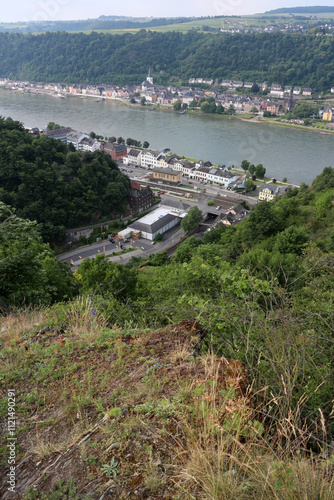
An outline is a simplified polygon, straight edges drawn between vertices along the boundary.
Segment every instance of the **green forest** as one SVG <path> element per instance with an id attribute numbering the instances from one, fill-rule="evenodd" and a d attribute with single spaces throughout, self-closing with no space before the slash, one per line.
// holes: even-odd
<path id="1" fill-rule="evenodd" d="M 112 35 L 93 32 L 88 35 L 82 33 L 50 32 L 41 35 L 0 33 L 0 76 L 20 80 L 71 83 L 138 84 L 146 77 L 148 68 L 152 67 L 156 83 L 166 83 L 175 79 L 186 81 L 190 77 L 239 79 L 245 81 L 265 81 L 279 83 L 283 85 L 298 85 L 310 87 L 317 92 L 328 92 L 334 83 L 333 37 L 304 34 L 265 33 L 253 34 L 223 34 L 215 35 L 191 32 L 185 34 L 173 32 L 160 33 L 142 30 L 134 34 Z"/>
<path id="2" fill-rule="evenodd" d="M 130 185 L 128 177 L 121 173 L 109 155 L 97 150 L 93 153 L 76 151 L 74 147 L 50 138 L 45 135 L 34 137 L 20 123 L 9 118 L 0 118 L 0 201 L 15 208 L 17 216 L 38 222 L 43 240 L 52 244 L 61 244 L 65 239 L 65 229 L 101 221 L 103 217 L 110 218 L 113 214 L 122 212 L 126 207 L 126 194 Z"/>

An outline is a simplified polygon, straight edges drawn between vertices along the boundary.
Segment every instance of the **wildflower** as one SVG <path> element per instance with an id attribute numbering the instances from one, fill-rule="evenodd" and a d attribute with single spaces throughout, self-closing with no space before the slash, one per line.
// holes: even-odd
<path id="1" fill-rule="evenodd" d="M 93 305 L 90 309 L 90 313 L 89 313 L 92 317 L 96 317 L 95 309 Z"/>

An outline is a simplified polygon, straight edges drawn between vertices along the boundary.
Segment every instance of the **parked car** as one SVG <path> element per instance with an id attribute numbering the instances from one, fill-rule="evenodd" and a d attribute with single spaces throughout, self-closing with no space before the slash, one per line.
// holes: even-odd
<path id="1" fill-rule="evenodd" d="M 120 247 L 122 250 L 126 250 L 125 249 L 124 245 L 120 245 Z"/>
<path id="2" fill-rule="evenodd" d="M 114 244 L 115 242 L 115 240 L 111 238 L 110 237 L 109 241 Z"/>

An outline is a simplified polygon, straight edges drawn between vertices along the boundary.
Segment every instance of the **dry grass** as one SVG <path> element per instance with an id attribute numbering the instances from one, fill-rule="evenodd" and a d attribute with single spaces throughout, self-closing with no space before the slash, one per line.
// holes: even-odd
<path id="1" fill-rule="evenodd" d="M 6 347 L 10 347 L 15 342 L 21 339 L 22 335 L 28 331 L 35 330 L 45 321 L 45 310 L 26 308 L 14 312 L 8 315 L 0 317 L 0 343 Z"/>
<path id="2" fill-rule="evenodd" d="M 221 435 L 219 440 L 188 441 L 189 451 L 188 459 L 180 476 L 185 483 L 186 490 L 191 491 L 194 487 L 203 494 L 207 500 L 235 499 L 270 499 L 280 500 L 284 499 L 295 500 L 332 500 L 334 493 L 333 466 L 327 461 L 320 462 L 309 458 L 299 456 L 292 458 L 279 456 L 264 443 L 250 443 L 242 444 L 236 440 L 232 442 Z"/>
<path id="3" fill-rule="evenodd" d="M 81 335 L 86 341 L 91 342 L 96 338 L 101 328 L 106 325 L 107 321 L 102 314 L 95 310 L 93 303 L 89 297 L 80 297 L 70 303 L 68 310 L 68 319 L 67 317 L 68 327 L 74 335 Z"/>
<path id="4" fill-rule="evenodd" d="M 180 347 L 180 348 L 173 351 L 170 355 L 170 362 L 173 364 L 179 364 L 184 362 L 188 360 L 190 356 L 190 352 L 189 348 L 181 346 Z"/>
<path id="5" fill-rule="evenodd" d="M 259 408 L 255 409 L 250 405 L 248 397 L 237 397 L 228 391 L 221 395 L 217 365 L 212 355 L 201 358 L 205 368 L 205 379 L 196 384 L 195 380 L 187 390 L 196 393 L 196 387 L 205 388 L 205 392 L 199 397 L 200 403 L 194 405 L 195 411 L 192 421 L 185 421 L 184 461 L 183 468 L 179 476 L 178 486 L 182 489 L 184 498 L 194 498 L 194 492 L 207 500 L 247 500 L 251 499 L 298 500 L 329 500 L 334 498 L 334 456 L 322 459 L 315 458 L 306 449 L 312 432 L 295 426 L 300 421 L 299 408 L 296 415 L 290 411 L 289 417 L 273 423 L 271 427 L 265 429 L 259 421 Z"/>

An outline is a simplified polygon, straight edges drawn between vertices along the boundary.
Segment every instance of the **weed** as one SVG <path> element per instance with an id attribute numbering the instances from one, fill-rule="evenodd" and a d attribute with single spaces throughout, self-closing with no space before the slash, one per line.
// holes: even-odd
<path id="1" fill-rule="evenodd" d="M 91 495 L 78 495 L 77 493 L 78 487 L 74 483 L 73 477 L 67 482 L 59 480 L 54 487 L 47 494 L 43 493 L 41 495 L 32 487 L 29 488 L 27 493 L 24 498 L 24 500 L 62 500 L 66 498 L 68 500 L 88 500 L 92 498 Z"/>
<path id="2" fill-rule="evenodd" d="M 107 475 L 107 477 L 109 477 L 113 476 L 113 478 L 116 478 L 117 476 L 117 471 L 118 463 L 115 459 L 113 456 L 109 464 L 104 464 L 102 467 L 102 474 Z"/>

